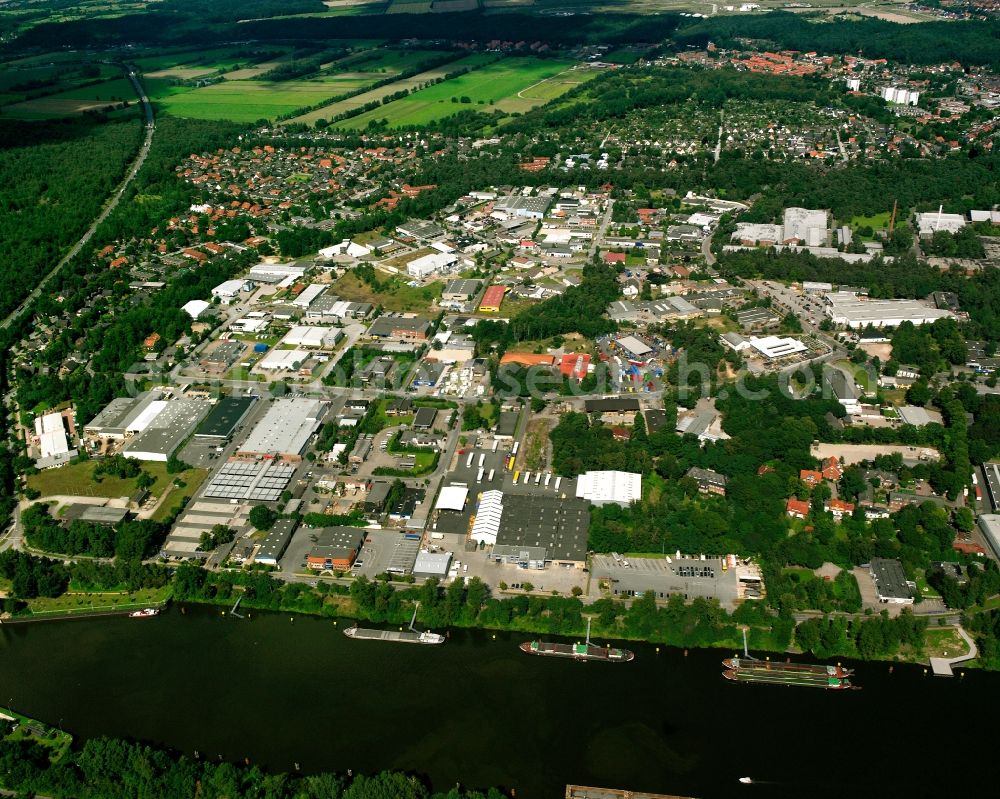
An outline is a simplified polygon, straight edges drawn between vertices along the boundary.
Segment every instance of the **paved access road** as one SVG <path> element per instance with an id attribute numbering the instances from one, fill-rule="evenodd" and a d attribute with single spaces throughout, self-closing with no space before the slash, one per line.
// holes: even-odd
<path id="1" fill-rule="evenodd" d="M 77 255 L 90 240 L 97 229 L 117 206 L 127 188 L 142 166 L 149 152 L 155 130 L 152 107 L 135 73 L 126 67 L 126 74 L 143 106 L 146 122 L 145 139 L 129 171 L 102 211 L 73 247 L 69 251 L 42 279 L 37 286 L 17 308 L 0 323 L 0 328 L 7 328 L 13 319 L 20 315 L 41 293 L 47 284 L 64 265 Z"/>

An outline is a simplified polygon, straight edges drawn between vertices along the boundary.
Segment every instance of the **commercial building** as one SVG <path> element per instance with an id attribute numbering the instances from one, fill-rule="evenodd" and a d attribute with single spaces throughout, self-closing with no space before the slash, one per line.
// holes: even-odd
<path id="1" fill-rule="evenodd" d="M 333 349 L 344 336 L 342 330 L 316 326 L 302 326 L 298 325 L 291 328 L 281 341 L 282 344 L 313 349 Z"/>
<path id="2" fill-rule="evenodd" d="M 66 426 L 66 419 L 62 413 L 50 413 L 35 417 L 35 429 L 39 447 L 40 457 L 36 462 L 36 468 L 46 468 L 67 462 L 77 454 L 78 450 L 70 447 Z"/>
<path id="3" fill-rule="evenodd" d="M 736 315 L 738 324 L 743 328 L 747 330 L 758 329 L 763 329 L 778 325 L 781 321 L 779 316 L 773 311 L 768 308 L 757 307 L 744 310 L 737 311 Z"/>
<path id="4" fill-rule="evenodd" d="M 253 406 L 255 399 L 251 397 L 226 397 L 219 400 L 195 431 L 195 439 L 213 441 L 224 441 L 230 438 Z"/>
<path id="5" fill-rule="evenodd" d="M 547 564 L 570 568 L 582 568 L 585 562 L 590 515 L 588 502 L 578 499 L 564 499 L 548 495 L 506 496 L 497 491 L 484 492 L 480 513 L 487 502 L 487 494 L 500 496 L 490 496 L 486 511 L 490 519 L 490 535 L 481 537 L 476 540 L 488 540 L 492 536 L 494 544 L 491 556 L 494 560 L 527 568 L 541 568 Z M 475 540 L 480 518 L 478 512 L 472 533 Z"/>
<path id="6" fill-rule="evenodd" d="M 166 462 L 192 433 L 199 422 L 209 411 L 211 406 L 205 400 L 185 398 L 175 398 L 166 403 L 149 423 L 128 442 L 124 449 L 124 455 L 146 461 Z"/>
<path id="7" fill-rule="evenodd" d="M 448 282 L 443 290 L 442 297 L 443 300 L 457 301 L 468 301 L 473 299 L 478 293 L 482 285 L 482 281 L 473 279 L 456 279 Z"/>
<path id="8" fill-rule="evenodd" d="M 322 401 L 303 398 L 282 398 L 274 400 L 265 415 L 255 426 L 237 453 L 240 457 L 251 458 L 271 456 L 291 461 L 299 461 L 310 439 L 319 427 L 327 406 Z"/>
<path id="9" fill-rule="evenodd" d="M 303 309 L 307 309 L 319 296 L 325 292 L 326 286 L 318 284 L 311 284 L 304 289 L 290 302 L 294 306 Z"/>
<path id="10" fill-rule="evenodd" d="M 495 202 L 493 214 L 505 217 L 519 217 L 538 220 L 542 219 L 552 202 L 552 198 L 547 196 L 527 197 L 516 195 L 511 195 Z"/>
<path id="11" fill-rule="evenodd" d="M 499 312 L 501 306 L 506 292 L 506 287 L 498 285 L 491 285 L 485 292 L 479 307 L 479 312 Z"/>
<path id="12" fill-rule="evenodd" d="M 686 472 L 686 476 L 695 480 L 698 485 L 698 490 L 702 493 L 713 493 L 722 496 L 726 496 L 727 479 L 725 476 L 712 470 L 693 467 Z"/>
<path id="13" fill-rule="evenodd" d="M 955 318 L 953 313 L 945 309 L 934 308 L 923 302 L 916 300 L 899 299 L 887 300 L 874 300 L 860 299 L 852 293 L 843 292 L 825 294 L 825 310 L 832 323 L 854 329 L 869 327 L 895 327 L 907 320 L 916 325 L 928 324 L 943 318 Z"/>
<path id="14" fill-rule="evenodd" d="M 254 562 L 265 565 L 276 566 L 286 550 L 297 525 L 297 521 L 293 519 L 278 519 L 262 542 L 254 558 Z"/>
<path id="15" fill-rule="evenodd" d="M 423 578 L 436 577 L 441 580 L 447 577 L 452 557 L 452 552 L 432 552 L 425 550 L 419 550 L 412 570 L 413 576 Z"/>
<path id="16" fill-rule="evenodd" d="M 381 316 L 373 322 L 368 331 L 368 335 L 372 338 L 385 338 L 426 341 L 431 329 L 429 320 L 411 316 Z"/>
<path id="17" fill-rule="evenodd" d="M 416 279 L 423 279 L 434 274 L 446 274 L 456 271 L 459 265 L 459 258 L 453 253 L 434 252 L 415 259 L 406 265 L 407 274 Z"/>
<path id="18" fill-rule="evenodd" d="M 435 510 L 448 510 L 460 512 L 464 510 L 468 496 L 469 490 L 467 486 L 458 484 L 443 487 L 438 496 L 435 506 Z"/>
<path id="19" fill-rule="evenodd" d="M 577 477 L 576 496 L 598 506 L 613 504 L 626 506 L 641 499 L 642 493 L 641 485 L 642 479 L 641 474 L 609 470 L 605 471 L 588 471 Z"/>
<path id="20" fill-rule="evenodd" d="M 115 398 L 90 422 L 84 426 L 84 434 L 91 438 L 121 440 L 144 429 L 167 404 L 159 390 L 152 390 L 133 397 Z"/>
<path id="21" fill-rule="evenodd" d="M 785 208 L 783 219 L 783 233 L 782 242 L 786 244 L 803 244 L 807 246 L 822 246 L 826 243 L 828 223 L 828 213 L 824 210 L 815 210 L 796 207 Z"/>
<path id="22" fill-rule="evenodd" d="M 939 231 L 945 231 L 951 233 L 956 233 L 966 225 L 966 218 L 960 214 L 944 213 L 940 210 L 935 212 L 917 213 L 915 216 L 920 236 L 930 236 Z"/>
<path id="23" fill-rule="evenodd" d="M 265 371 L 296 371 L 301 368 L 303 363 L 311 357 L 312 353 L 308 350 L 300 349 L 286 350 L 272 349 L 261 359 L 256 368 Z"/>
<path id="24" fill-rule="evenodd" d="M 903 423 L 918 427 L 922 427 L 932 423 L 943 424 L 943 419 L 942 414 L 938 411 L 918 406 L 904 405 L 896 409 L 898 416 Z"/>
<path id="25" fill-rule="evenodd" d="M 247 281 L 242 279 L 231 279 L 223 282 L 212 289 L 212 296 L 218 298 L 221 302 L 229 303 L 247 288 Z"/>
<path id="26" fill-rule="evenodd" d="M 861 412 L 860 399 L 861 394 L 853 380 L 840 370 L 831 368 L 824 371 L 824 381 L 833 395 L 844 407 L 848 414 L 857 414 Z"/>
<path id="27" fill-rule="evenodd" d="M 806 346 L 801 341 L 788 337 L 768 336 L 766 337 L 750 337 L 747 341 L 748 346 L 756 354 L 768 360 L 778 359 L 808 351 Z"/>
<path id="28" fill-rule="evenodd" d="M 295 279 L 301 278 L 307 270 L 307 265 L 294 263 L 288 264 L 272 264 L 262 263 L 255 266 L 250 270 L 249 279 L 257 283 L 276 284 L 290 278 Z"/>
<path id="29" fill-rule="evenodd" d="M 372 303 L 352 302 L 343 300 L 333 294 L 323 294 L 311 302 L 305 313 L 305 318 L 307 322 L 329 324 L 347 319 L 364 319 L 371 315 L 374 309 Z"/>
<path id="30" fill-rule="evenodd" d="M 365 534 L 363 530 L 353 527 L 334 526 L 319 529 L 314 535 L 316 543 L 307 556 L 306 564 L 309 569 L 321 571 L 346 571 L 352 566 L 364 541 Z"/>
<path id="31" fill-rule="evenodd" d="M 199 300 L 192 300 L 182 306 L 182 310 L 185 312 L 194 320 L 198 319 L 200 315 L 210 308 L 211 304 L 203 300 Z"/>
<path id="32" fill-rule="evenodd" d="M 1000 514 L 983 514 L 978 517 L 978 525 L 988 545 L 996 557 L 1000 559 Z"/>
<path id="33" fill-rule="evenodd" d="M 226 462 L 213 476 L 202 494 L 207 497 L 232 501 L 246 500 L 252 502 L 276 502 L 291 481 L 296 468 L 283 461 L 270 459 L 255 461 L 233 459 Z"/>
<path id="34" fill-rule="evenodd" d="M 871 575 L 880 602 L 890 604 L 914 604 L 913 594 L 916 588 L 915 583 L 906 579 L 901 562 L 895 559 L 873 558 L 870 564 Z"/>
<path id="35" fill-rule="evenodd" d="M 602 422 L 609 425 L 634 425 L 635 414 L 640 411 L 640 404 L 637 397 L 620 397 L 618 398 L 609 398 L 586 400 L 584 404 L 585 411 L 588 415 L 597 413 L 601 415 Z"/>
<path id="36" fill-rule="evenodd" d="M 639 339 L 634 336 L 628 335 L 616 340 L 615 344 L 629 359 L 644 363 L 653 352 L 652 348 Z"/>
<path id="37" fill-rule="evenodd" d="M 512 440 L 516 432 L 520 414 L 518 411 L 502 411 L 498 417 L 494 437 L 499 440 Z"/>
<path id="38" fill-rule="evenodd" d="M 436 422 L 438 410 L 432 407 L 417 407 L 413 423 L 413 428 L 417 430 L 428 430 L 432 428 Z"/>

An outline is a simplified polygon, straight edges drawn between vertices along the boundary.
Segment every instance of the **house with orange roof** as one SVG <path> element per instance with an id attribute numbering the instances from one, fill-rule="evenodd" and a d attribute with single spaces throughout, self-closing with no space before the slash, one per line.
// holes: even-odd
<path id="1" fill-rule="evenodd" d="M 832 455 L 822 461 L 821 466 L 823 477 L 828 480 L 837 481 L 843 476 L 843 470 L 837 458 Z"/>
<path id="2" fill-rule="evenodd" d="M 805 483 L 811 487 L 814 487 L 823 482 L 823 475 L 820 471 L 802 469 L 804 470 L 800 470 L 800 479 Z"/>
<path id="3" fill-rule="evenodd" d="M 831 499 L 826 501 L 824 506 L 826 511 L 830 512 L 835 518 L 840 519 L 845 515 L 849 515 L 853 513 L 855 509 L 855 504 L 838 499 Z"/>
<path id="4" fill-rule="evenodd" d="M 810 507 L 808 502 L 793 498 L 789 498 L 786 503 L 786 515 L 793 518 L 805 519 L 809 513 Z"/>

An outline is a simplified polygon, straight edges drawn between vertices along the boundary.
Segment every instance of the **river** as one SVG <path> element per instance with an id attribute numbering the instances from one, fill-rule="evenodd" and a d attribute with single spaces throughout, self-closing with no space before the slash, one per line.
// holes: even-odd
<path id="1" fill-rule="evenodd" d="M 412 770 L 428 776 L 437 790 L 455 785 L 513 787 L 519 799 L 558 799 L 568 783 L 682 794 L 696 797 L 951 796 L 959 789 L 989 796 L 994 788 L 982 767 L 992 760 L 992 711 L 1000 700 L 1000 676 L 974 672 L 949 680 L 925 676 L 921 667 L 857 663 L 858 692 L 730 684 L 721 678 L 720 651 L 663 649 L 631 643 L 637 658 L 630 664 L 583 663 L 524 655 L 516 647 L 527 635 L 455 630 L 446 645 L 434 647 L 348 640 L 329 619 L 257 613 L 249 621 L 221 615 L 219 608 L 188 606 L 184 615 L 176 607 L 154 619 L 110 618 L 0 626 L 0 703 L 86 738 L 103 734 L 142 740 L 206 757 L 253 761 L 273 770 L 344 771 Z M 743 775 L 754 777 L 755 786 L 738 785 Z"/>

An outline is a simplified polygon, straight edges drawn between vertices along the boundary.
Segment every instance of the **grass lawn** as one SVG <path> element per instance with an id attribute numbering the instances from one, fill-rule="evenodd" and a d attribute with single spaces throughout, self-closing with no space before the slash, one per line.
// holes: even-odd
<path id="1" fill-rule="evenodd" d="M 193 468 L 174 476 L 177 481 L 183 482 L 185 486 L 177 486 L 173 480 L 167 485 L 166 494 L 150 518 L 156 521 L 164 521 L 177 509 L 179 508 L 184 497 L 193 497 L 199 489 L 208 474 L 208 469 Z"/>
<path id="2" fill-rule="evenodd" d="M 14 741 L 23 740 L 30 740 L 42 745 L 49 749 L 49 760 L 53 763 L 58 762 L 68 751 L 72 742 L 72 738 L 70 734 L 18 713 L 10 709 L 0 707 L 0 715 L 15 718 L 18 726 L 13 732 L 6 736 L 6 740 Z"/>
<path id="3" fill-rule="evenodd" d="M 925 633 L 923 650 L 926 657 L 955 657 L 967 654 L 969 650 L 968 646 L 953 627 L 930 627 Z"/>
<path id="4" fill-rule="evenodd" d="M 918 572 L 916 580 L 917 591 L 925 598 L 940 598 L 940 594 L 932 587 L 927 582 L 924 573 Z"/>
<path id="5" fill-rule="evenodd" d="M 150 588 L 142 589 L 132 592 L 89 592 L 67 593 L 55 598 L 39 598 L 28 600 L 27 604 L 33 615 L 76 613 L 85 613 L 98 611 L 134 609 L 163 603 L 170 597 L 172 589 L 169 585 L 156 589 Z"/>
<path id="6" fill-rule="evenodd" d="M 300 123 L 311 125 L 319 119 L 330 119 L 344 112 L 355 109 L 405 89 L 413 90 L 433 80 L 441 79 L 447 74 L 463 67 L 474 68 L 494 60 L 495 56 L 484 54 L 474 54 L 442 65 L 410 77 L 402 79 L 326 106 L 288 120 L 289 123 Z"/>
<path id="7" fill-rule="evenodd" d="M 336 83 L 319 80 L 298 80 L 277 82 L 246 80 L 227 81 L 160 98 L 159 103 L 162 110 L 174 116 L 214 120 L 230 120 L 238 122 L 253 122 L 260 119 L 271 119 L 299 108 L 312 105 L 358 87 L 358 82 L 347 81 L 341 87 Z"/>
<path id="8" fill-rule="evenodd" d="M 870 393 L 871 387 L 868 373 L 863 366 L 857 365 L 848 360 L 841 360 L 834 363 L 833 365 L 847 373 L 853 375 L 855 382 L 863 388 L 866 393 Z"/>
<path id="9" fill-rule="evenodd" d="M 440 297 L 444 286 L 443 282 L 435 281 L 423 286 L 413 287 L 408 285 L 404 279 L 392 277 L 384 278 L 380 273 L 379 278 L 386 287 L 385 291 L 376 292 L 365 282 L 359 278 L 352 272 L 348 272 L 332 284 L 331 291 L 346 300 L 371 303 L 383 306 L 386 310 L 412 312 L 429 311 L 434 301 Z"/>
<path id="10" fill-rule="evenodd" d="M 41 493 L 42 497 L 58 495 L 87 496 L 115 498 L 132 495 L 137 491 L 136 479 L 121 479 L 105 475 L 98 482 L 94 480 L 92 474 L 97 461 L 85 461 L 80 463 L 44 470 L 27 478 L 28 485 Z M 142 462 L 142 469 L 155 477 L 155 482 L 150 490 L 151 494 L 158 496 L 171 484 L 175 477 L 179 477 L 190 484 L 194 478 L 199 482 L 204 479 L 204 470 L 191 469 L 176 475 L 167 475 L 166 463 L 154 462 Z M 201 472 L 199 479 L 195 477 L 194 472 Z"/>
<path id="11" fill-rule="evenodd" d="M 390 126 L 421 125 L 447 117 L 466 109 L 490 111 L 492 105 L 507 98 L 518 98 L 525 107 L 511 110 L 527 110 L 531 105 L 545 102 L 545 98 L 517 97 L 520 92 L 540 89 L 535 85 L 569 69 L 574 62 L 526 58 L 508 58 L 496 62 L 444 82 L 429 87 L 343 122 L 341 126 L 357 129 L 366 127 L 371 120 L 386 120 Z"/>

